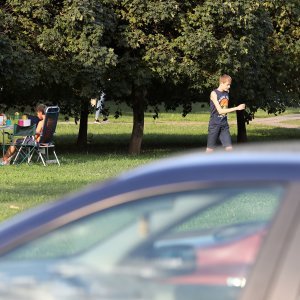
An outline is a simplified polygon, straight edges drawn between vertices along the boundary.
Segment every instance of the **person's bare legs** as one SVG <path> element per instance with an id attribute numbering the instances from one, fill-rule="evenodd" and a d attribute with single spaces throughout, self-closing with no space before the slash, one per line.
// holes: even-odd
<path id="1" fill-rule="evenodd" d="M 9 161 L 15 152 L 16 151 L 16 147 L 14 146 L 10 146 L 7 151 L 3 157 L 3 161 L 7 162 L 8 161 Z"/>

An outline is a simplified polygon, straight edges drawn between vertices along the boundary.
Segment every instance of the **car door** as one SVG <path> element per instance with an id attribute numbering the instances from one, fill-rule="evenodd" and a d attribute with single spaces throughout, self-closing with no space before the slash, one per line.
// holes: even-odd
<path id="1" fill-rule="evenodd" d="M 48 230 L 46 225 L 35 232 L 35 236 L 29 233 L 28 238 L 0 258 L 0 276 L 5 284 L 0 287 L 0 293 L 10 293 L 11 299 L 20 288 L 19 283 L 33 282 L 28 292 L 35 296 L 55 292 L 56 299 L 60 299 L 67 292 L 77 296 L 79 288 L 83 299 L 103 297 L 103 291 L 112 299 L 116 292 L 132 297 L 139 294 L 139 299 L 194 299 L 231 300 L 238 299 L 241 293 L 248 285 L 248 277 L 272 225 L 273 219 L 281 209 L 288 186 L 281 182 L 244 182 L 240 181 L 238 187 L 236 182 L 218 182 L 208 183 L 190 182 L 169 186 L 159 186 L 116 196 L 77 210 L 57 222 L 53 221 Z M 55 287 L 58 283 L 63 294 L 59 294 Z M 67 220 L 63 225 L 61 220 Z"/>
<path id="2" fill-rule="evenodd" d="M 299 200 L 300 191 L 299 182 L 294 182 L 289 185 L 284 199 L 271 228 L 251 273 L 246 287 L 243 292 L 241 299 L 246 300 L 254 299 L 259 300 L 279 300 L 283 299 L 294 300 L 300 299 L 299 288 L 299 278 L 300 262 L 299 258 L 300 238 L 300 198 Z"/>

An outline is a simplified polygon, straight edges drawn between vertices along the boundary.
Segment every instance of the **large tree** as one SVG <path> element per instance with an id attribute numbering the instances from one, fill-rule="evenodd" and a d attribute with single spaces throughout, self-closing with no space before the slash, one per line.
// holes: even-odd
<path id="1" fill-rule="evenodd" d="M 281 113 L 289 103 L 291 99 L 295 101 L 299 100 L 299 88 L 296 92 L 296 80 L 299 70 L 299 1 L 257 1 L 253 0 L 245 1 L 228 1 L 217 0 L 213 1 L 203 1 L 197 5 L 185 20 L 183 35 L 178 38 L 180 47 L 184 53 L 183 68 L 187 69 L 196 88 L 202 89 L 204 85 L 211 87 L 217 83 L 217 77 L 222 73 L 229 73 L 234 79 L 231 95 L 234 104 L 245 102 L 248 108 L 246 112 L 237 112 L 238 128 L 238 141 L 243 142 L 247 140 L 245 123 L 252 119 L 257 109 L 261 108 L 271 113 Z"/>
<path id="2" fill-rule="evenodd" d="M 31 57 L 27 63 L 21 65 L 19 73 L 16 66 L 12 63 L 13 71 L 12 80 L 8 81 L 8 76 L 4 74 L 5 82 L 8 83 L 7 90 L 15 91 L 19 89 L 28 90 L 28 93 L 22 93 L 23 100 L 27 95 L 27 103 L 32 104 L 33 91 L 36 98 L 42 98 L 49 101 L 54 101 L 60 104 L 64 112 L 81 118 L 78 140 L 79 145 L 85 145 L 87 137 L 87 120 L 89 99 L 97 94 L 101 88 L 103 75 L 108 67 L 115 64 L 116 57 L 112 48 L 108 48 L 110 32 L 113 28 L 114 14 L 107 3 L 94 0 L 75 0 L 71 1 L 65 0 L 58 1 L 44 0 L 40 1 L 30 0 L 26 1 L 16 0 L 2 1 L 1 12 L 3 28 L 6 26 L 5 38 L 10 45 L 15 45 L 21 50 L 17 52 L 6 52 L 7 58 L 13 53 L 26 53 L 22 57 Z M 27 73 L 22 70 L 29 70 L 37 71 L 30 74 L 37 74 L 38 78 L 34 78 L 30 81 L 31 85 L 27 84 Z M 24 82 L 16 81 L 19 76 Z M 5 58 L 0 63 L 5 64 Z M 13 82 L 19 83 L 14 86 Z"/>
<path id="3" fill-rule="evenodd" d="M 269 105 L 263 108 L 271 113 L 276 112 L 276 108 L 279 107 L 285 108 L 284 104 L 299 103 L 300 89 L 299 85 L 300 71 L 300 2 L 297 0 L 291 0 L 287 1 L 281 0 L 272 1 L 267 1 L 263 4 L 269 15 L 272 21 L 273 29 L 272 33 L 269 38 L 269 51 L 266 57 L 266 70 L 271 76 L 268 77 L 269 83 L 267 89 L 269 93 L 268 97 L 272 100 L 267 102 Z"/>
<path id="4" fill-rule="evenodd" d="M 118 62 L 116 68 L 112 69 L 109 76 L 111 79 L 107 87 L 109 92 L 113 98 L 121 101 L 125 101 L 132 107 L 133 113 L 133 126 L 129 149 L 129 153 L 136 154 L 140 153 L 144 127 L 144 113 L 149 105 L 156 106 L 161 102 L 165 103 L 168 108 L 175 108 L 178 104 L 183 104 L 187 112 L 191 106 L 187 104 L 192 100 L 187 96 L 194 93 L 190 90 L 190 85 L 185 83 L 184 76 L 177 71 L 179 55 L 175 48 L 176 46 L 175 39 L 181 35 L 181 18 L 185 15 L 187 10 L 190 5 L 190 1 L 164 0 L 159 1 L 151 0 L 147 1 L 141 0 L 124 0 L 115 2 L 115 11 L 118 18 L 118 25 L 113 48 L 118 56 Z M 179 97 L 174 91 L 179 91 L 181 96 L 185 90 L 186 97 Z M 162 96 L 166 94 L 166 90 L 170 93 L 162 100 Z"/>
<path id="5" fill-rule="evenodd" d="M 196 90 L 201 94 L 208 94 L 208 90 L 218 85 L 218 77 L 223 73 L 229 73 L 234 79 L 231 94 L 232 106 L 243 102 L 247 103 L 247 111 L 237 113 L 238 129 L 238 142 L 243 142 L 247 140 L 245 123 L 252 119 L 256 111 L 261 108 L 271 113 L 281 113 L 292 101 L 299 101 L 299 89 L 297 81 L 299 69 L 299 1 L 266 1 L 246 0 L 226 1 L 222 0 L 204 1 L 149 1 L 138 1 L 123 1 L 123 5 L 130 5 L 125 14 L 127 22 L 125 36 L 130 37 L 129 47 L 137 49 L 134 53 L 135 60 L 140 62 L 143 69 L 153 71 L 152 77 L 159 78 L 172 87 L 175 83 L 179 87 L 185 84 L 185 90 L 187 97 L 181 97 L 181 103 L 172 97 L 172 91 L 164 86 L 165 90 L 169 90 L 171 96 L 167 98 L 174 100 L 173 106 L 184 103 L 187 108 Z M 147 74 L 140 71 L 135 74 Z"/>
<path id="6" fill-rule="evenodd" d="M 22 100 L 37 99 L 42 95 L 44 99 L 59 102 L 64 112 L 81 119 L 78 141 L 85 144 L 87 133 L 87 120 L 89 99 L 94 96 L 103 88 L 107 90 L 108 96 L 116 101 L 124 101 L 132 107 L 134 117 L 129 152 L 135 154 L 140 153 L 144 127 L 144 112 L 148 105 L 156 105 L 163 102 L 171 109 L 182 103 L 186 114 L 190 110 L 192 102 L 198 97 L 208 95 L 210 90 L 217 84 L 218 75 L 228 72 L 234 79 L 231 95 L 232 103 L 246 102 L 248 107 L 246 114 L 238 114 L 238 140 L 243 141 L 247 139 L 245 123 L 253 117 L 259 107 L 273 113 L 281 112 L 290 101 L 299 99 L 299 86 L 296 79 L 299 74 L 299 1 L 293 0 L 287 2 L 282 0 L 256 1 L 237 0 L 233 1 L 221 0 L 208 1 L 180 0 L 74 0 L 40 1 L 2 0 L 0 8 L 0 83 L 2 88 L 1 99 L 7 103 L 13 99 L 18 103 Z"/>
<path id="7" fill-rule="evenodd" d="M 116 3 L 115 10 L 118 17 L 118 26 L 114 48 L 119 57 L 116 69 L 112 73 L 112 93 L 117 90 L 120 95 L 132 106 L 134 118 L 130 147 L 130 153 L 139 153 L 143 134 L 144 111 L 149 104 L 157 104 L 160 90 L 164 95 L 167 90 L 170 95 L 163 100 L 167 106 L 174 107 L 179 104 L 183 104 L 187 112 L 196 95 L 209 95 L 208 91 L 217 85 L 219 76 L 223 73 L 229 73 L 234 79 L 231 95 L 232 105 L 236 105 L 242 102 L 247 104 L 247 112 L 238 112 L 238 141 L 247 141 L 245 122 L 250 121 L 259 107 L 271 112 L 281 112 L 288 102 L 286 96 L 291 91 L 284 82 L 288 78 L 289 70 L 283 76 L 285 80 L 272 80 L 276 74 L 276 65 L 274 59 L 270 59 L 275 53 L 280 54 L 276 49 L 276 45 L 287 45 L 286 41 L 281 43 L 275 41 L 274 35 L 278 29 L 274 28 L 274 5 L 278 8 L 276 1 L 237 0 L 233 1 L 216 0 L 212 1 L 163 1 L 123 0 Z M 174 91 L 184 92 L 187 97 L 176 97 Z M 295 0 L 292 5 L 288 6 L 290 12 L 297 4 Z M 281 103 L 280 105 L 274 101 L 274 97 Z M 290 35 L 294 34 L 295 30 L 291 30 Z M 285 13 L 283 20 L 288 17 Z"/>
<path id="8" fill-rule="evenodd" d="M 223 73 L 228 73 L 234 78 L 231 95 L 231 102 L 234 106 L 240 103 L 246 103 L 250 110 L 259 101 L 261 101 L 263 95 L 258 95 L 257 91 L 258 85 L 264 85 L 266 80 L 265 75 L 264 63 L 268 44 L 268 37 L 272 32 L 272 26 L 271 21 L 264 9 L 258 1 L 227 1 L 218 0 L 214 1 L 203 1 L 199 3 L 187 14 L 182 23 L 182 35 L 177 39 L 178 47 L 184 54 L 181 64 L 181 70 L 189 76 L 190 80 L 195 88 L 201 91 L 206 89 L 215 87 L 218 83 L 218 77 Z M 239 119 L 239 140 L 246 140 L 243 114 Z"/>
<path id="9" fill-rule="evenodd" d="M 42 66 L 45 62 L 44 58 L 33 51 L 28 47 L 26 34 L 24 34 L 23 28 L 20 26 L 14 17 L 13 11 L 8 3 L 1 3 L 0 10 L 0 104 L 4 110 L 11 106 L 19 105 L 21 106 L 27 104 L 23 96 L 25 94 L 32 94 L 31 90 L 41 82 L 41 76 L 37 66 Z"/>

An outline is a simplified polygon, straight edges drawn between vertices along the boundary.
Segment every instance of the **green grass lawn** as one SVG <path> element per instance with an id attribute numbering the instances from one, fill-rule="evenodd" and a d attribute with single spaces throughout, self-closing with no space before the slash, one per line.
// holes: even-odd
<path id="1" fill-rule="evenodd" d="M 180 110 L 175 112 L 161 113 L 158 119 L 154 120 L 151 112 L 147 112 L 145 120 L 145 129 L 142 147 L 142 153 L 138 156 L 131 156 L 127 154 L 129 140 L 132 128 L 132 115 L 128 112 L 124 112 L 120 118 L 116 119 L 109 117 L 109 123 L 103 124 L 89 124 L 88 131 L 89 145 L 86 151 L 80 153 L 75 145 L 79 127 L 72 120 L 68 123 L 60 121 L 57 128 L 56 141 L 56 151 L 61 162 L 61 167 L 54 165 L 44 167 L 40 164 L 10 166 L 0 167 L 1 180 L 0 185 L 1 189 L 0 200 L 0 220 L 4 220 L 24 210 L 43 202 L 55 200 L 63 195 L 74 192 L 92 183 L 109 179 L 127 170 L 174 153 L 192 149 L 205 150 L 207 131 L 207 124 L 209 116 L 207 107 L 200 107 L 198 111 L 183 118 L 180 114 Z M 249 142 L 270 141 L 296 139 L 300 139 L 300 131 L 296 129 L 287 129 L 258 125 L 254 125 L 250 123 L 247 128 Z M 232 125 L 231 130 L 234 143 L 236 140 L 236 126 Z M 89 120 L 93 122 L 93 114 Z M 292 109 L 286 113 L 292 113 Z M 230 119 L 234 121 L 234 115 Z"/>
<path id="2" fill-rule="evenodd" d="M 296 126 L 300 126 L 300 120 L 288 120 L 290 121 L 285 121 L 281 123 L 287 124 L 290 124 Z"/>

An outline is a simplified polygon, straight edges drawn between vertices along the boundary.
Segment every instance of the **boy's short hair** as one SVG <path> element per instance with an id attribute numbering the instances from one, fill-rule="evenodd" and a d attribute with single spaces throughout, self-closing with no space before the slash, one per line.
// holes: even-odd
<path id="1" fill-rule="evenodd" d="M 45 106 L 47 105 L 41 104 L 40 104 L 36 106 L 36 112 L 42 112 L 43 116 L 44 115 L 47 107 Z"/>
<path id="2" fill-rule="evenodd" d="M 228 81 L 230 81 L 231 83 L 232 79 L 231 76 L 230 76 L 226 74 L 222 74 L 224 75 L 220 76 L 219 81 L 219 83 L 224 83 Z"/>

